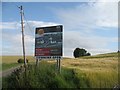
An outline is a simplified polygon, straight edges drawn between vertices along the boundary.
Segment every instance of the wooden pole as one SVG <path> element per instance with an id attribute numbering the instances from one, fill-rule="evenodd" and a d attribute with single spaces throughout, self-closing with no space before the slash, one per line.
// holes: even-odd
<path id="1" fill-rule="evenodd" d="M 20 6 L 20 10 L 21 18 L 21 23 L 22 35 L 22 40 L 23 52 L 24 64 L 25 68 L 27 64 L 26 60 L 25 51 L 24 38 L 24 27 L 23 23 L 24 25 L 23 18 L 23 8 L 24 7 Z"/>

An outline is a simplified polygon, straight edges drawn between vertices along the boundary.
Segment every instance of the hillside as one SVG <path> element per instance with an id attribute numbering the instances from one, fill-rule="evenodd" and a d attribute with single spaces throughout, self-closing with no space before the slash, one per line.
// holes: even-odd
<path id="1" fill-rule="evenodd" d="M 116 69 L 117 71 L 118 67 L 118 54 L 116 53 L 110 53 L 108 54 L 103 54 L 92 56 L 87 56 L 78 58 L 74 58 L 64 59 L 62 61 L 62 66 L 72 68 L 76 68 L 82 70 L 86 70 L 84 71 L 88 70 L 92 70 L 90 71 L 94 70 L 92 71 L 98 70 L 96 71 L 100 70 L 104 71 L 104 70 L 108 69 L 112 70 L 111 69 L 115 70 Z"/>
<path id="2" fill-rule="evenodd" d="M 62 66 L 65 67 L 74 69 L 77 72 L 79 73 L 77 74 L 84 73 L 87 78 L 88 78 L 90 83 L 91 83 L 91 86 L 96 88 L 97 87 L 110 87 L 116 85 L 118 82 L 118 53 L 109 53 L 105 54 L 102 54 L 93 56 L 89 56 L 73 59 L 66 59 L 62 61 Z"/>
<path id="3" fill-rule="evenodd" d="M 101 54 L 91 56 L 81 57 L 84 58 L 88 59 L 87 58 L 89 59 L 90 58 L 105 58 L 109 57 L 107 58 L 113 57 L 117 57 L 118 59 L 118 53 L 114 52 L 113 53 L 109 53 Z"/>

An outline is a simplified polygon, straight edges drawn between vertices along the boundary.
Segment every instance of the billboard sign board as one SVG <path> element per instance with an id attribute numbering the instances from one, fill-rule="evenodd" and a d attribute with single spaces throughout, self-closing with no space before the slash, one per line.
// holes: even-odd
<path id="1" fill-rule="evenodd" d="M 63 40 L 62 35 L 63 27 L 62 25 L 58 25 L 56 26 L 42 27 L 36 28 L 35 35 L 35 56 L 38 57 L 45 57 L 58 56 L 62 56 L 62 46 Z"/>

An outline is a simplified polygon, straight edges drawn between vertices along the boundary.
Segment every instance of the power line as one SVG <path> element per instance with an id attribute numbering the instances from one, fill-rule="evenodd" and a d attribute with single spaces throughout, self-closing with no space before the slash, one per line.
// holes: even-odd
<path id="1" fill-rule="evenodd" d="M 29 34 L 27 34 L 31 36 L 32 34 L 33 39 L 34 37 L 33 32 L 31 27 L 28 22 L 24 13 L 24 10 L 23 13 L 24 21 L 26 21 L 26 23 L 28 26 L 29 30 L 31 34 L 31 35 Z M 16 5 L 14 6 L 18 7 L 20 10 L 20 6 Z M 23 23 L 24 23 L 24 22 L 23 21 Z"/>
<path id="2" fill-rule="evenodd" d="M 25 14 L 23 14 L 24 17 L 29 29 L 28 29 L 32 35 L 33 38 L 33 32 L 30 25 L 29 24 L 26 18 Z"/>
<path id="3" fill-rule="evenodd" d="M 28 29 L 31 34 L 26 34 L 33 37 L 31 38 L 34 38 L 34 35 L 32 34 L 34 34 L 31 27 L 28 22 L 24 13 L 24 12 L 23 10 L 23 14 L 24 20 L 25 22 L 22 23 L 25 23 L 26 22 L 27 25 L 29 29 Z M 35 44 L 32 44 L 32 46 L 35 46 Z M 18 5 L 17 7 L 19 8 Z M 24 36 L 25 36 L 25 35 L 24 34 Z"/>
<path id="4" fill-rule="evenodd" d="M 32 36 L 34 38 L 33 32 L 31 26 L 29 24 L 27 19 L 26 18 L 25 14 L 23 12 L 24 21 L 26 21 L 26 23 L 29 29 L 28 30 L 30 31 L 31 35 L 30 34 L 26 34 Z M 32 46 L 35 46 L 35 44 L 32 44 Z"/>

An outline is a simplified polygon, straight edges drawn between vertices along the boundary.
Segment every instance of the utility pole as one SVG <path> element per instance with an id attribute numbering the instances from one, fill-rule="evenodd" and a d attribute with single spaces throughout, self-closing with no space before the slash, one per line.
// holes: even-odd
<path id="1" fill-rule="evenodd" d="M 22 40 L 23 52 L 24 64 L 25 68 L 27 64 L 26 60 L 25 51 L 24 38 L 24 25 L 22 24 L 24 24 L 23 20 L 23 16 L 24 12 L 23 11 L 23 7 L 22 6 L 18 7 L 20 8 L 21 19 L 21 23 L 22 35 Z"/>

